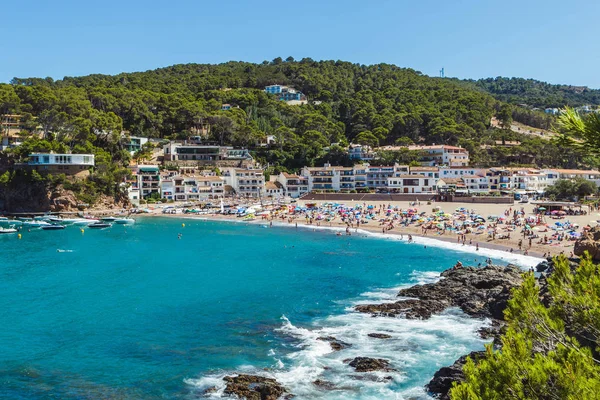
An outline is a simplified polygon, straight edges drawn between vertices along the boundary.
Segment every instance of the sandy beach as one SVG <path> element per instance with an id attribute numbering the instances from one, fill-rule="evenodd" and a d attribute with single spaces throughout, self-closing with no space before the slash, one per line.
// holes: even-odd
<path id="1" fill-rule="evenodd" d="M 544 243 L 544 236 L 550 239 L 554 231 L 543 226 L 535 227 L 535 233 L 538 237 L 530 239 L 523 236 L 519 229 L 512 231 L 509 238 L 493 238 L 481 231 L 468 233 L 464 236 L 464 243 L 455 232 L 448 230 L 443 233 L 439 231 L 424 231 L 421 226 L 395 224 L 392 229 L 384 229 L 386 224 L 374 220 L 355 226 L 350 226 L 339 218 L 329 221 L 310 221 L 301 215 L 284 215 L 272 217 L 266 216 L 258 216 L 253 220 L 246 223 L 268 223 L 272 222 L 276 225 L 289 225 L 301 227 L 326 228 L 336 228 L 343 231 L 347 229 L 350 234 L 358 234 L 363 231 L 380 235 L 395 235 L 407 239 L 410 234 L 414 239 L 419 238 L 444 242 L 451 244 L 453 248 L 468 247 L 470 251 L 479 248 L 505 252 L 511 254 L 541 258 L 563 254 L 571 257 L 574 244 L 573 240 L 552 241 L 552 243 Z M 425 212 L 430 215 L 435 207 L 439 207 L 444 213 L 453 214 L 455 210 L 463 208 L 485 217 L 492 216 L 502 216 L 508 209 L 510 212 L 523 210 L 525 215 L 534 215 L 534 205 L 529 203 L 515 203 L 514 205 L 496 204 L 450 203 L 415 203 L 407 201 L 403 202 L 393 202 L 345 203 L 347 207 L 354 207 L 358 205 L 365 207 L 371 206 L 375 209 L 391 207 L 401 209 L 416 208 L 419 213 Z M 546 225 L 554 226 L 555 222 L 577 224 L 580 230 L 587 225 L 594 226 L 598 215 L 594 212 L 590 213 L 585 206 L 586 215 L 567 215 L 559 219 L 551 216 L 544 216 L 543 221 Z M 216 220 L 230 220 L 239 221 L 242 220 L 234 215 L 206 214 L 199 215 L 189 214 L 162 214 L 163 207 L 151 207 L 148 215 L 174 217 L 183 217 Z M 316 202 L 299 200 L 296 205 L 302 207 Z M 505 228 L 499 224 L 500 230 Z"/>

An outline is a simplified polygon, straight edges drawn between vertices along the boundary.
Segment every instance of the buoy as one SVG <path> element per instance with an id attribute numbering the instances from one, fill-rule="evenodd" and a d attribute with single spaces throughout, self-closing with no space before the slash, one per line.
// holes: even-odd
<path id="1" fill-rule="evenodd" d="M 21 239 L 22 238 L 22 234 L 19 233 L 18 235 L 18 239 Z"/>
<path id="2" fill-rule="evenodd" d="M 182 223 L 182 227 L 185 227 L 185 223 Z"/>
<path id="3" fill-rule="evenodd" d="M 82 228 L 80 229 L 81 233 L 84 233 L 84 229 Z"/>

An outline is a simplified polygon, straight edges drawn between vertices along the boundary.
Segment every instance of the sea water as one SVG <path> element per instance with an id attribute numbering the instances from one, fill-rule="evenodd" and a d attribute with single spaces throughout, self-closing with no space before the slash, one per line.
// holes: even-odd
<path id="1" fill-rule="evenodd" d="M 198 398 L 210 387 L 212 397 L 218 397 L 224 390 L 223 377 L 240 371 L 276 378 L 299 398 L 348 399 L 388 398 L 407 399 L 428 398 L 423 388 L 438 368 L 450 364 L 460 356 L 485 345 L 475 332 L 490 321 L 469 318 L 454 308 L 426 321 L 373 317 L 352 311 L 355 304 L 393 301 L 399 287 L 437 280 L 440 272 L 460 260 L 466 265 L 485 263 L 485 255 L 396 240 L 384 240 L 358 232 L 351 236 L 337 236 L 331 231 L 249 224 L 165 218 L 140 218 L 135 225 L 96 230 L 71 226 L 61 231 L 23 231 L 21 240 L 15 235 L 0 235 L 0 398 L 129 398 Z M 396 371 L 358 374 L 343 361 L 358 356 L 386 358 Z M 320 336 L 332 336 L 352 346 L 335 353 Z M 318 379 L 332 383 L 336 390 L 323 390 L 311 383 Z M 370 338 L 367 333 L 386 333 L 391 339 Z"/>

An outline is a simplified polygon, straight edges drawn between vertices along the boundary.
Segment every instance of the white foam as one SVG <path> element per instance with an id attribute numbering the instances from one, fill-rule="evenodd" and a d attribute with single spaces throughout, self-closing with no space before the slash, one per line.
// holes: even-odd
<path id="1" fill-rule="evenodd" d="M 296 326 L 286 317 L 282 315 L 282 325 L 275 331 L 286 337 L 295 339 L 293 345 L 295 350 L 283 356 L 279 355 L 276 349 L 271 349 L 268 354 L 275 361 L 269 373 L 257 368 L 242 368 L 236 370 L 275 378 L 299 399 L 321 398 L 330 400 L 345 399 L 422 399 L 429 398 L 423 387 L 431 378 L 432 372 L 443 366 L 450 365 L 460 356 L 476 349 L 482 349 L 484 341 L 477 336 L 477 329 L 489 325 L 489 321 L 470 318 L 457 309 L 450 309 L 427 320 L 409 320 L 402 318 L 373 317 L 368 314 L 355 312 L 352 306 L 363 303 L 389 301 L 391 293 L 397 293 L 398 288 L 384 288 L 363 293 L 358 299 L 347 300 L 348 312 L 318 320 L 307 327 Z M 388 359 L 395 371 L 358 373 L 344 361 L 358 356 Z M 225 386 L 222 378 L 228 374 L 223 372 L 196 379 L 189 379 L 185 382 L 200 391 L 212 386 L 218 388 L 210 397 L 219 397 L 223 392 Z M 430 282 L 440 278 L 438 273 L 413 271 L 412 280 L 419 282 Z M 339 351 L 333 351 L 329 343 L 317 338 L 331 335 L 340 341 L 352 345 Z M 322 389 L 312 384 L 317 379 L 334 384 L 335 390 Z M 368 333 L 382 333 L 392 336 L 388 339 L 369 338 Z M 429 366 L 426 373 L 421 370 L 424 365 Z"/>

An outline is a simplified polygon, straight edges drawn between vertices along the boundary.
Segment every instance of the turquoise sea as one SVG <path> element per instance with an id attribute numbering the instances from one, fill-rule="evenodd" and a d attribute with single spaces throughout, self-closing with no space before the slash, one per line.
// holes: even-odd
<path id="1" fill-rule="evenodd" d="M 134 226 L 118 226 L 98 231 L 71 226 L 62 231 L 25 231 L 21 240 L 15 235 L 1 235 L 0 276 L 0 399 L 199 398 L 207 387 L 216 387 L 218 397 L 223 389 L 222 376 L 239 371 L 264 374 L 279 379 L 299 398 L 355 399 L 378 398 L 417 399 L 428 398 L 422 387 L 439 367 L 449 364 L 466 352 L 484 347 L 475 330 L 487 322 L 466 318 L 458 310 L 451 310 L 428 321 L 376 318 L 352 312 L 353 304 L 393 300 L 397 287 L 436 280 L 439 273 L 460 259 L 466 265 L 485 261 L 483 255 L 358 235 L 350 237 L 336 235 L 329 231 L 280 227 L 269 228 L 265 225 L 165 218 L 140 218 Z M 398 372 L 360 376 L 342 361 L 359 355 L 387 358 Z M 320 336 L 334 336 L 353 346 L 333 353 L 328 343 L 315 339 Z M 311 384 L 316 378 L 334 383 L 338 390 L 324 391 Z M 393 338 L 384 340 L 367 337 L 370 332 L 388 333 Z"/>

